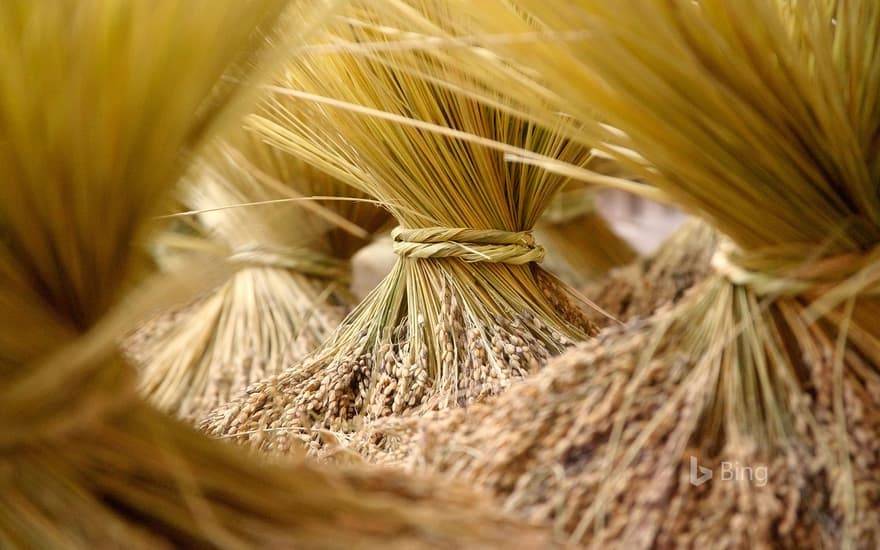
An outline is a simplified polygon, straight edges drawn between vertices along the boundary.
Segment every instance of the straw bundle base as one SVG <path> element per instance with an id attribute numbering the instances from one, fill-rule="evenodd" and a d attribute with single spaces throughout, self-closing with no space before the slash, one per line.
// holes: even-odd
<path id="1" fill-rule="evenodd" d="M 718 233 L 704 222 L 696 218 L 691 218 L 675 231 L 651 257 L 638 259 L 629 265 L 612 270 L 605 278 L 583 287 L 583 294 L 604 311 L 624 323 L 635 318 L 647 318 L 663 306 L 678 302 L 690 288 L 703 279 L 711 272 L 711 258 L 718 244 Z M 614 321 L 599 311 L 590 310 L 586 313 L 594 323 L 601 327 L 607 326 Z"/>
<path id="2" fill-rule="evenodd" d="M 332 471 L 300 460 L 281 466 L 262 465 L 238 450 L 208 439 L 133 398 L 122 410 L 51 441 L 34 438 L 0 460 L 0 471 L 4 471 L 3 498 L 0 502 L 0 546 L 7 548 L 155 548 L 208 547 L 241 548 L 342 548 L 347 547 L 390 548 L 501 547 L 513 532 L 529 547 L 543 547 L 551 542 L 540 529 L 507 521 L 473 492 L 380 470 L 349 469 Z"/>
<path id="3" fill-rule="evenodd" d="M 227 437 L 269 453 L 286 453 L 304 440 L 314 452 L 324 443 L 319 433 L 327 429 L 345 433 L 356 429 L 364 421 L 417 409 L 421 411 L 462 406 L 477 402 L 503 390 L 517 379 L 535 371 L 576 341 L 574 336 L 543 320 L 550 310 L 556 319 L 563 318 L 588 332 L 593 330 L 577 306 L 568 302 L 560 282 L 535 267 L 492 264 L 466 267 L 474 274 L 465 290 L 461 285 L 463 276 L 444 274 L 441 267 L 435 275 L 444 282 L 439 293 L 439 308 L 430 314 L 433 326 L 412 318 L 414 308 L 390 330 L 376 335 L 376 312 L 388 307 L 399 280 L 418 282 L 425 276 L 421 262 L 401 261 L 377 290 L 351 315 L 334 339 L 301 364 L 247 389 L 244 396 L 208 415 L 201 426 L 212 435 Z M 541 289 L 543 310 L 530 310 L 494 296 L 491 310 L 474 293 L 496 291 L 490 282 L 506 276 L 512 282 Z M 435 294 L 420 294 L 434 300 Z M 417 352 L 416 341 L 424 346 Z"/>
<path id="4" fill-rule="evenodd" d="M 160 409 L 191 421 L 224 403 L 253 383 L 280 372 L 285 365 L 296 362 L 315 349 L 326 334 L 332 332 L 343 318 L 345 311 L 338 299 L 339 292 L 332 292 L 338 283 L 317 280 L 296 272 L 270 267 L 245 267 L 209 296 L 183 309 L 160 316 L 125 342 L 126 353 L 141 366 L 141 392 Z"/>

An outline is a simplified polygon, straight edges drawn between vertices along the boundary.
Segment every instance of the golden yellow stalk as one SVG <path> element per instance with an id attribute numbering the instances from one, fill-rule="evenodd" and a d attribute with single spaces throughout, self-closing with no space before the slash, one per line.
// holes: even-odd
<path id="1" fill-rule="evenodd" d="M 535 370 L 592 330 L 577 306 L 569 301 L 570 290 L 536 265 L 544 252 L 531 233 L 541 214 L 567 180 L 537 168 L 506 163 L 502 154 L 478 142 L 499 142 L 579 165 L 589 161 L 588 150 L 534 125 L 436 84 L 436 79 L 397 69 L 399 65 L 420 63 L 425 71 L 441 76 L 448 66 L 442 59 L 408 51 L 353 52 L 346 49 L 309 53 L 309 48 L 290 65 L 286 76 L 288 89 L 276 88 L 276 106 L 271 116 L 251 117 L 251 124 L 269 141 L 385 203 L 400 225 L 392 234 L 399 258 L 388 277 L 351 313 L 331 340 L 296 367 L 247 389 L 246 395 L 205 419 L 210 433 L 229 436 L 267 450 L 283 452 L 299 437 L 315 438 L 322 428 L 350 431 L 362 417 L 374 418 L 421 407 L 446 407 L 468 404 L 500 390 L 513 380 Z M 372 30 L 382 19 L 369 2 L 353 3 L 346 17 L 337 19 L 320 38 L 326 44 L 385 41 L 385 34 Z M 404 122 L 413 121 L 451 130 L 439 132 Z"/>
<path id="2" fill-rule="evenodd" d="M 0 546 L 5 548 L 352 547 L 402 547 L 496 546 L 513 531 L 522 533 L 527 544 L 543 547 L 546 542 L 532 530 L 500 521 L 480 509 L 468 509 L 469 496 L 445 497 L 432 488 L 388 474 L 334 473 L 303 463 L 287 468 L 270 468 L 165 416 L 136 396 L 134 371 L 116 357 L 115 342 L 129 319 L 155 299 L 162 284 L 128 292 L 142 280 L 143 268 L 135 242 L 183 171 L 186 161 L 224 120 L 235 119 L 242 86 L 261 63 L 266 40 L 286 2 L 271 0 L 200 0 L 140 2 L 113 0 L 0 3 L 0 245 L 0 472 Z M 303 8 L 291 16 L 310 15 Z"/>
<path id="3" fill-rule="evenodd" d="M 393 459 L 453 474 L 494 490 L 509 506 L 532 518 L 552 518 L 575 542 L 630 547 L 717 545 L 744 548 L 758 545 L 874 547 L 880 537 L 877 505 L 880 362 L 878 243 L 880 239 L 878 78 L 880 74 L 880 4 L 871 1 L 815 2 L 649 0 L 554 3 L 521 0 L 499 10 L 562 32 L 584 31 L 589 37 L 565 47 L 553 44 L 523 52 L 521 60 L 581 114 L 600 112 L 606 125 L 583 129 L 587 140 L 604 139 L 609 151 L 634 151 L 655 169 L 645 172 L 653 184 L 690 210 L 701 213 L 730 238 L 713 259 L 714 273 L 672 310 L 607 341 L 587 345 L 486 405 L 442 413 L 431 419 L 382 424 L 358 444 Z M 503 20 L 484 5 L 486 20 Z M 738 467 L 738 481 L 722 477 Z M 708 481 L 700 467 L 709 469 L 716 477 Z"/>

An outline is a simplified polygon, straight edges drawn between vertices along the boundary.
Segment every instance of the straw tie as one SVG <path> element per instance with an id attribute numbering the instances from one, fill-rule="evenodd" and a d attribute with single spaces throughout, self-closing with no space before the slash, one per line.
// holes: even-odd
<path id="1" fill-rule="evenodd" d="M 298 249 L 281 247 L 270 247 L 261 245 L 240 248 L 232 253 L 228 258 L 229 262 L 247 267 L 266 267 L 292 270 L 308 276 L 343 282 L 349 281 L 351 277 L 351 266 L 350 261 L 302 248 Z"/>
<path id="2" fill-rule="evenodd" d="M 795 244 L 754 251 L 743 251 L 729 240 L 724 240 L 719 246 L 712 259 L 712 267 L 720 274 L 735 284 L 748 287 L 759 296 L 785 296 L 822 295 L 814 304 L 814 308 L 821 302 L 825 309 L 850 298 L 861 295 L 880 295 L 880 245 L 866 251 L 856 251 L 830 256 L 816 255 L 817 245 Z"/>
<path id="3" fill-rule="evenodd" d="M 542 261 L 544 257 L 544 248 L 536 243 L 531 231 L 512 232 L 503 230 L 438 227 L 429 227 L 412 229 L 397 227 L 391 232 L 394 252 L 402 257 L 426 259 L 433 258 L 457 258 L 467 262 L 478 262 L 501 263 L 516 265 Z"/>

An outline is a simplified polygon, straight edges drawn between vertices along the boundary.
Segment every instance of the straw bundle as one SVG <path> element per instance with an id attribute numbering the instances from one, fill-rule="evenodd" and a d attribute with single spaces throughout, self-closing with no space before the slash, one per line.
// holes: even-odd
<path id="1" fill-rule="evenodd" d="M 237 440 L 281 453 L 308 428 L 351 429 L 350 419 L 374 418 L 414 408 L 465 405 L 500 390 L 513 380 L 539 368 L 550 358 L 593 331 L 576 304 L 569 300 L 570 289 L 537 266 L 544 253 L 531 234 L 534 224 L 567 179 L 530 167 L 506 165 L 501 154 L 476 141 L 496 140 L 579 165 L 589 160 L 588 150 L 435 83 L 434 77 L 394 67 L 414 64 L 413 55 L 420 56 L 425 73 L 442 74 L 448 65 L 419 52 L 369 49 L 386 38 L 369 27 L 377 24 L 370 3 L 352 6 L 349 16 L 328 29 L 322 40 L 336 48 L 329 52 L 316 49 L 298 59 L 287 75 L 289 88 L 276 88 L 278 106 L 274 117 L 253 118 L 250 123 L 272 142 L 385 203 L 400 225 L 392 234 L 398 259 L 388 277 L 349 315 L 329 342 L 301 363 L 281 375 L 250 387 L 242 398 L 205 419 L 207 429 L 215 435 L 240 435 Z"/>
<path id="2" fill-rule="evenodd" d="M 173 421 L 135 397 L 134 373 L 116 357 L 115 339 L 137 313 L 161 295 L 161 283 L 126 292 L 140 280 L 144 264 L 133 244 L 182 170 L 182 161 L 224 121 L 266 40 L 256 29 L 270 30 L 284 2 L 197 0 L 149 2 L 84 0 L 75 2 L 0 2 L 0 271 L 0 448 L 0 547 L 9 548 L 345 547 L 488 546 L 513 532 L 523 532 L 527 544 L 544 542 L 527 528 L 506 524 L 466 505 L 468 496 L 431 498 L 433 489 L 385 475 L 334 474 L 303 464 L 292 470 L 270 469 Z"/>
<path id="3" fill-rule="evenodd" d="M 712 272 L 711 259 L 717 247 L 718 239 L 717 231 L 698 218 L 691 218 L 665 240 L 661 246 L 652 256 L 638 259 L 629 265 L 612 270 L 607 276 L 584 287 L 583 294 L 597 306 L 597 310 L 586 312 L 596 325 L 603 328 L 617 321 L 626 322 L 636 318 L 647 318 L 665 306 L 676 303 L 695 285 Z"/>
<path id="4" fill-rule="evenodd" d="M 702 212 L 731 239 L 713 258 L 714 273 L 672 310 L 625 334 L 583 346 L 492 402 L 427 418 L 378 424 L 372 437 L 358 444 L 378 457 L 439 470 L 488 487 L 527 517 L 551 519 L 575 541 L 624 547 L 681 546 L 876 547 L 880 542 L 880 458 L 880 360 L 877 245 L 880 238 L 880 95 L 880 3 L 866 1 L 812 2 L 634 0 L 624 3 L 535 4 L 534 15 L 560 29 L 587 29 L 590 38 L 565 51 L 581 70 L 558 89 L 592 110 L 602 111 L 616 130 L 603 136 L 609 145 L 635 151 L 656 167 L 652 182 L 691 210 Z"/>
<path id="5" fill-rule="evenodd" d="M 616 234 L 605 219 L 596 209 L 594 197 L 597 190 L 572 182 L 556 197 L 541 218 L 537 234 L 548 250 L 548 260 L 556 260 L 556 272 L 568 283 L 578 285 L 600 278 L 613 268 L 629 263 L 636 258 L 636 253 L 625 240 Z"/>
<path id="6" fill-rule="evenodd" d="M 348 291 L 351 274 L 349 259 L 387 219 L 387 212 L 374 205 L 358 201 L 367 197 L 296 159 L 260 142 L 251 132 L 242 131 L 218 145 L 202 160 L 186 189 L 184 203 L 195 212 L 206 236 L 199 242 L 184 241 L 189 246 L 214 246 L 238 268 L 231 278 L 185 311 L 164 315 L 127 343 L 142 369 L 142 390 L 157 407 L 191 419 L 225 402 L 252 383 L 280 371 L 284 364 L 300 360 L 337 327 L 353 300 Z M 316 196 L 350 198 L 354 200 L 277 203 L 273 201 Z M 223 208 L 231 205 L 252 205 L 238 208 Z"/>

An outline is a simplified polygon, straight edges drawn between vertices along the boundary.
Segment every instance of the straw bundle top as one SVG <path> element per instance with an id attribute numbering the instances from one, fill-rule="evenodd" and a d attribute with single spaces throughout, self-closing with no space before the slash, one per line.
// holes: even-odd
<path id="1" fill-rule="evenodd" d="M 677 7 L 647 1 L 641 4 L 671 31 L 664 44 L 670 60 L 650 67 L 649 44 L 623 43 L 623 33 L 649 31 L 629 10 L 597 10 L 606 23 L 589 47 L 612 48 L 593 65 L 602 76 L 591 95 L 596 108 L 607 108 L 611 124 L 627 133 L 618 143 L 638 150 L 660 172 L 653 182 L 690 208 L 703 213 L 733 241 L 720 250 L 714 265 L 734 282 L 752 287 L 760 294 L 811 294 L 843 282 L 834 292 L 837 299 L 865 293 L 877 286 L 876 246 L 880 240 L 880 146 L 877 139 L 880 122 L 880 104 L 876 92 L 880 77 L 880 48 L 876 41 L 880 9 L 871 2 L 803 3 L 789 7 L 750 0 L 730 6 L 717 1 Z M 623 110 L 612 105 L 611 89 L 625 90 L 645 99 Z M 659 88 L 654 99 L 644 97 L 642 84 L 628 75 L 654 74 Z M 680 93 L 671 83 L 686 82 L 690 94 Z M 750 19 L 763 21 L 760 28 L 743 24 Z M 754 51 L 769 52 L 761 56 L 748 55 Z M 731 56 L 748 62 L 730 63 Z"/>

